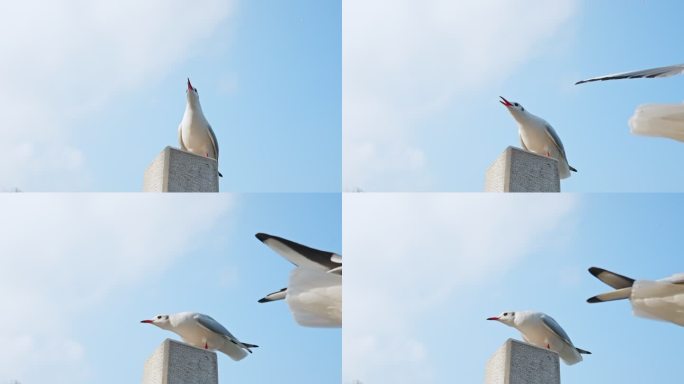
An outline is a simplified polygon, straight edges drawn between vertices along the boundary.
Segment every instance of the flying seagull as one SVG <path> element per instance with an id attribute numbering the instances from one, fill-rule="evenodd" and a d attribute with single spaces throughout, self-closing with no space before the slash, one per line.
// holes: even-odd
<path id="1" fill-rule="evenodd" d="M 251 348 L 256 348 L 256 345 L 241 342 L 224 327 L 210 316 L 204 314 L 192 312 L 180 312 L 182 313 L 158 315 L 149 320 L 142 320 L 141 323 L 148 323 L 173 332 L 179 335 L 184 342 L 196 347 L 214 351 L 218 350 L 229 356 L 232 359 L 236 361 L 240 360 L 247 356 L 247 352 L 252 353 Z"/>
<path id="2" fill-rule="evenodd" d="M 186 108 L 182 119 L 178 129 L 178 137 L 180 148 L 185 151 L 214 159 L 218 161 L 219 151 L 218 143 L 214 132 L 211 126 L 205 117 L 202 110 L 197 89 L 193 87 L 188 77 L 187 81 L 186 98 Z M 219 176 L 223 176 L 219 171 Z"/>
<path id="3" fill-rule="evenodd" d="M 508 311 L 496 316 L 487 318 L 487 320 L 494 320 L 515 328 L 520 331 L 525 341 L 530 344 L 551 350 L 559 354 L 560 358 L 568 365 L 573 365 L 583 360 L 581 354 L 591 354 L 591 352 L 575 347 L 567 334 L 557 322 L 551 317 L 541 312 L 527 311 Z"/>
<path id="4" fill-rule="evenodd" d="M 601 281 L 613 288 L 613 291 L 597 295 L 588 299 L 589 304 L 617 300 L 629 299 L 635 315 L 648 318 L 667 321 L 684 326 L 684 272 L 657 281 L 637 280 L 597 267 L 590 267 L 589 272 Z"/>
<path id="5" fill-rule="evenodd" d="M 637 107 L 634 114 L 629 121 L 629 125 L 633 134 L 671 138 L 678 141 L 684 141 L 684 104 L 645 104 Z M 576 82 L 575 84 L 580 84 L 590 82 L 620 79 L 649 78 L 655 78 L 668 77 L 684 73 L 684 64 L 674 65 L 635 71 L 618 73 L 614 74 L 596 77 Z"/>
<path id="6" fill-rule="evenodd" d="M 259 303 L 271 302 L 285 299 L 297 323 L 304 326 L 315 327 L 340 327 L 342 314 L 342 287 L 342 257 L 336 253 L 314 249 L 284 238 L 263 233 L 259 233 L 255 236 L 270 248 L 296 266 L 290 274 L 288 286 L 270 294 L 259 300 Z"/>
<path id="7" fill-rule="evenodd" d="M 560 138 L 552 126 L 543 119 L 528 112 L 523 106 L 516 102 L 510 102 L 505 98 L 500 96 L 500 103 L 504 105 L 518 123 L 521 146 L 526 150 L 540 155 L 555 158 L 558 162 L 559 176 L 563 179 L 570 176 L 570 171 L 577 172 L 577 170 L 568 164 L 567 156 L 563 145 Z"/>

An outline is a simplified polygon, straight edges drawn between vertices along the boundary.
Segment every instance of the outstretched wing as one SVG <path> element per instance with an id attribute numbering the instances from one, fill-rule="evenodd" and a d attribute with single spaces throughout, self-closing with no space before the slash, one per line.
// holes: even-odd
<path id="1" fill-rule="evenodd" d="M 296 242 L 279 237 L 263 233 L 257 233 L 256 237 L 270 248 L 292 263 L 298 266 L 325 270 L 329 271 L 340 266 L 340 264 L 334 261 L 336 254 L 332 252 L 324 251 L 305 246 Z"/>
<path id="2" fill-rule="evenodd" d="M 684 64 L 679 64 L 677 65 L 667 66 L 635 71 L 618 73 L 609 75 L 601 76 L 579 81 L 575 83 L 575 85 L 589 82 L 610 80 L 619 79 L 644 78 L 648 78 L 667 77 L 684 73 Z"/>

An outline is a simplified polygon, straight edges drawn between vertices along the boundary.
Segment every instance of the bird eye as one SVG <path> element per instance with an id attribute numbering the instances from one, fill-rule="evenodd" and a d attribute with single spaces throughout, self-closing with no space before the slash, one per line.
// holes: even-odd
<path id="1" fill-rule="evenodd" d="M 508 314 L 506 311 L 503 315 L 503 316 L 507 316 Z"/>
<path id="2" fill-rule="evenodd" d="M 157 319 L 161 319 L 162 317 L 163 316 L 159 315 L 158 314 Z"/>
<path id="3" fill-rule="evenodd" d="M 514 103 L 514 106 L 517 106 L 515 107 L 519 106 L 519 103 L 515 102 L 517 103 Z"/>

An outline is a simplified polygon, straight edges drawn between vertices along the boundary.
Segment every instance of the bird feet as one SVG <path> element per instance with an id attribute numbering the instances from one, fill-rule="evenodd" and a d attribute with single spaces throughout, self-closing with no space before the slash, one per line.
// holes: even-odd
<path id="1" fill-rule="evenodd" d="M 208 345 L 206 341 L 205 344 L 204 349 L 207 350 L 208 349 Z"/>

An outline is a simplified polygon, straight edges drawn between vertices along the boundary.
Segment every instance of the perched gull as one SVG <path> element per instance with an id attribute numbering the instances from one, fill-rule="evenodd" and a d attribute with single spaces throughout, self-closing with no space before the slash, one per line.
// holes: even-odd
<path id="1" fill-rule="evenodd" d="M 188 77 L 187 81 L 186 100 L 187 98 L 186 107 L 181 123 L 179 124 L 178 133 L 179 144 L 181 149 L 201 156 L 209 157 L 218 161 L 219 151 L 218 143 L 214 132 L 204 115 L 200 104 L 197 89 L 193 87 Z M 222 176 L 219 171 L 219 176 Z"/>
<path id="2" fill-rule="evenodd" d="M 340 327 L 342 316 L 342 260 L 341 256 L 332 252 L 322 251 L 279 237 L 259 232 L 256 237 L 270 248 L 295 265 L 296 267 L 290 274 L 288 286 L 278 291 L 269 294 L 258 301 L 262 303 L 285 299 L 295 319 L 300 325 L 312 327 Z"/>
<path id="3" fill-rule="evenodd" d="M 516 102 L 511 103 L 505 98 L 500 96 L 500 101 L 509 111 L 519 125 L 519 131 L 521 146 L 526 150 L 540 155 L 555 158 L 558 162 L 559 176 L 563 179 L 570 176 L 570 171 L 577 172 L 577 170 L 568 164 L 567 156 L 563 145 L 559 137 L 551 125 L 543 119 L 528 112 L 523 106 Z"/>
<path id="4" fill-rule="evenodd" d="M 581 354 L 591 354 L 591 352 L 575 347 L 567 334 L 557 322 L 551 317 L 541 312 L 527 311 L 508 311 L 496 316 L 487 318 L 487 320 L 495 320 L 519 330 L 527 343 L 557 352 L 562 360 L 569 365 L 573 365 L 583 360 Z"/>
<path id="5" fill-rule="evenodd" d="M 158 315 L 150 320 L 142 320 L 141 323 L 148 323 L 173 332 L 181 336 L 184 342 L 196 347 L 211 350 L 219 350 L 237 362 L 247 356 L 247 352 L 252 353 L 251 349 L 259 346 L 241 342 L 224 327 L 210 316 L 199 313 L 189 312 L 182 312 L 169 315 Z"/>
<path id="6" fill-rule="evenodd" d="M 629 121 L 629 125 L 633 134 L 664 137 L 684 142 L 684 104 L 645 104 L 637 107 L 634 114 Z M 619 73 L 596 77 L 576 82 L 575 84 L 580 84 L 590 82 L 620 79 L 647 78 L 656 78 L 673 76 L 684 73 L 684 64 L 675 65 L 635 71 Z"/>
<path id="7" fill-rule="evenodd" d="M 630 300 L 635 315 L 648 318 L 667 321 L 684 326 L 684 273 L 677 274 L 657 281 L 637 280 L 597 267 L 590 267 L 589 272 L 603 282 L 616 290 L 594 296 L 586 301 L 592 303 L 626 299 Z"/>

